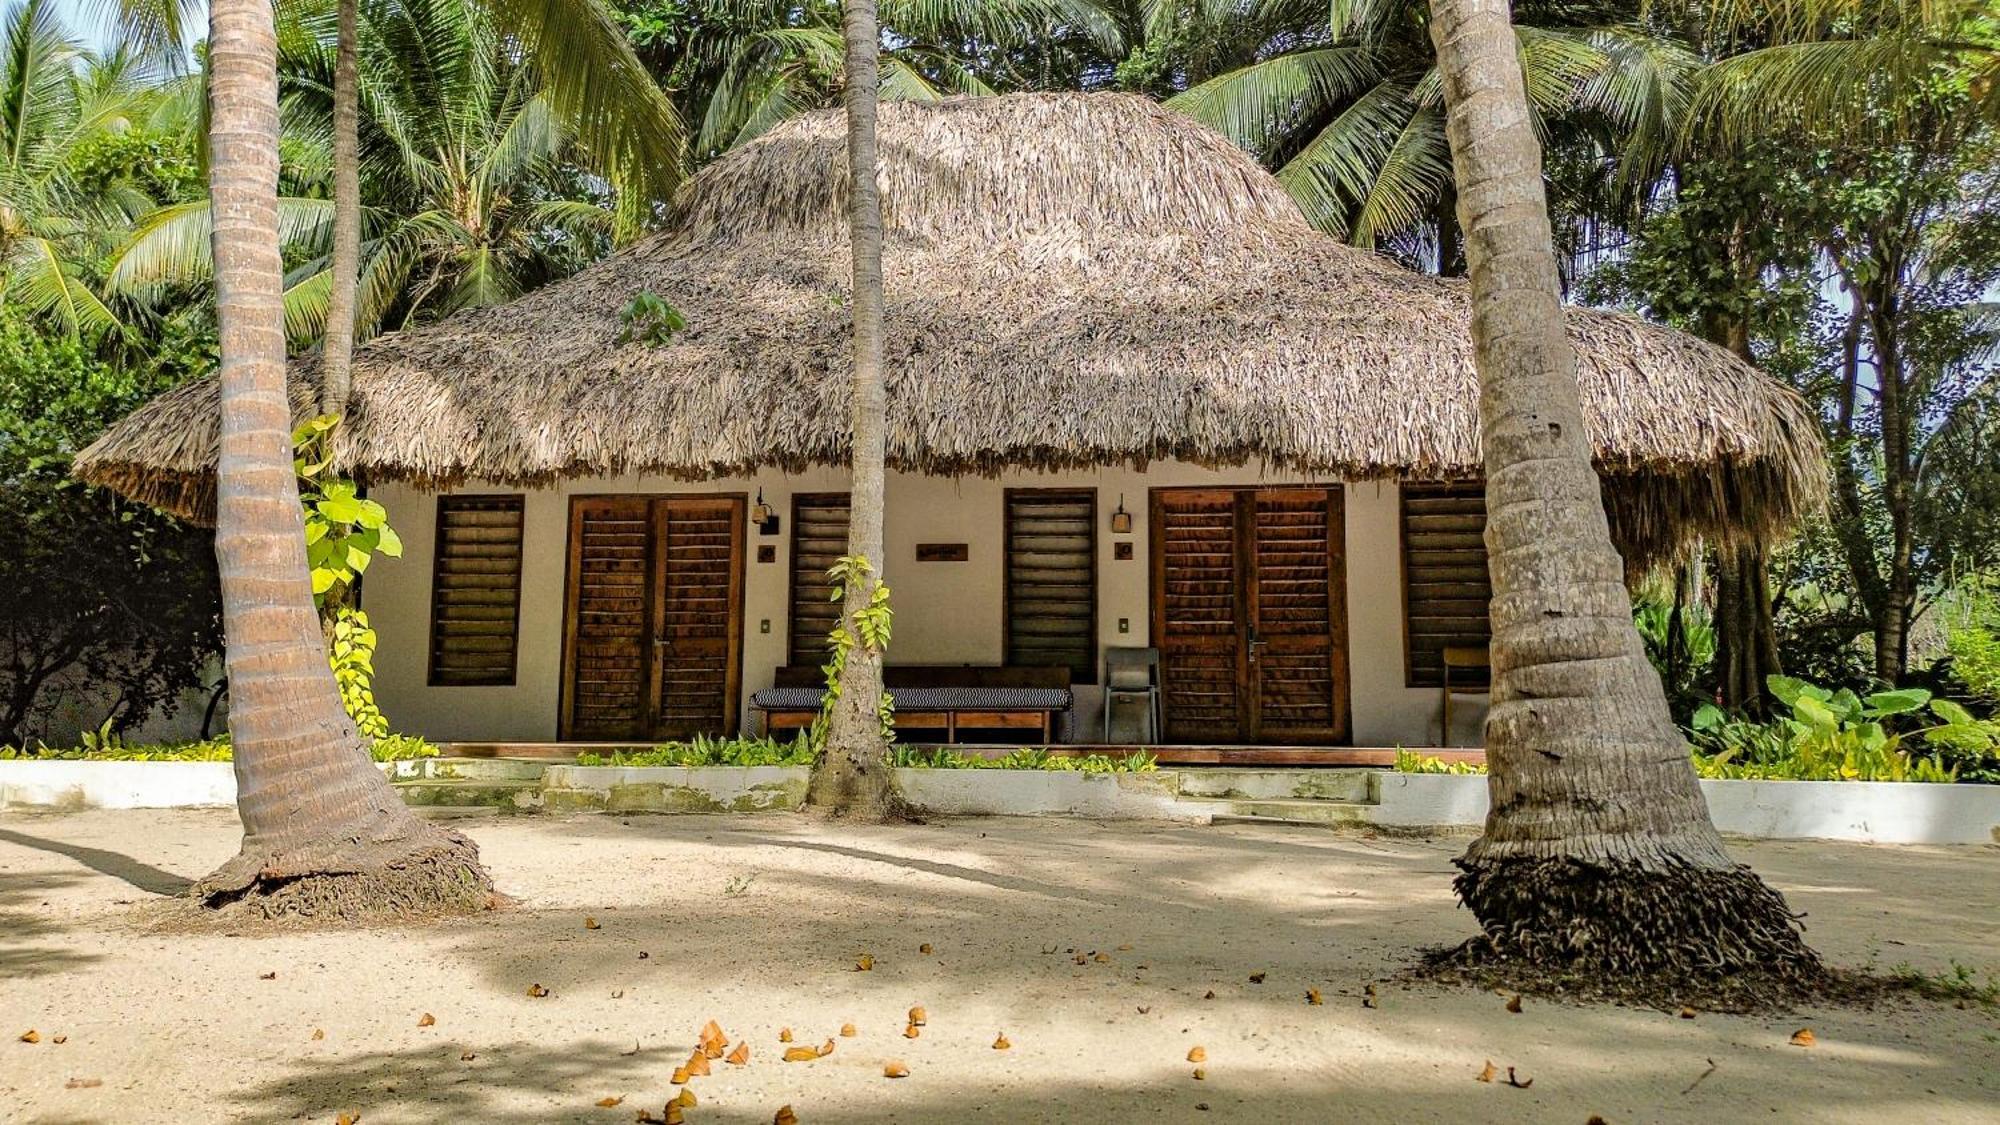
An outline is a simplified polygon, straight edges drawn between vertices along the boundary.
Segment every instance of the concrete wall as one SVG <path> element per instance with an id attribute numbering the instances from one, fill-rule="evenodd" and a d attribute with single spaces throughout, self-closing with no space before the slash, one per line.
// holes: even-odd
<path id="1" fill-rule="evenodd" d="M 569 497 L 596 494 L 762 493 L 784 523 L 773 538 L 751 532 L 746 541 L 744 695 L 770 685 L 774 669 L 786 661 L 791 498 L 795 492 L 845 491 L 845 471 L 822 470 L 688 484 L 654 477 L 595 479 L 526 492 L 521 619 L 516 683 L 509 687 L 426 687 L 430 583 L 436 507 L 433 495 L 397 485 L 378 485 L 371 494 L 386 505 L 407 549 L 404 559 L 377 561 L 366 578 L 362 601 L 383 639 L 376 657 L 378 699 L 397 728 L 441 741 L 546 741 L 557 735 Z M 1003 654 L 1003 505 L 1007 487 L 1094 487 L 1098 492 L 1100 645 L 1148 645 L 1148 490 L 1154 486 L 1300 484 L 1295 475 L 1261 475 L 1254 467 L 1217 471 L 1180 463 L 1159 463 L 1143 473 L 1127 469 L 1007 476 L 997 480 L 896 475 L 888 482 L 885 577 L 891 583 L 897 616 L 892 659 L 899 663 L 999 663 Z M 1346 487 L 1346 533 L 1353 740 L 1357 745 L 1437 745 L 1438 692 L 1404 687 L 1396 485 L 1370 481 Z M 1452 744 L 1477 745 L 1482 714 L 1476 699 L 1456 708 Z M 1094 739 L 1101 706 L 1095 689 L 1084 685 L 1078 691 L 1078 737 Z M 916 562 L 919 542 L 966 543 L 968 562 Z M 1131 536 L 1112 535 L 1108 518 L 1121 501 L 1135 519 Z M 773 563 L 754 561 L 760 544 L 777 547 Z M 1114 543 L 1133 543 L 1133 559 L 1114 559 Z M 470 483 L 462 492 L 520 492 Z M 742 715 L 746 731 L 755 724 L 746 702 Z"/>

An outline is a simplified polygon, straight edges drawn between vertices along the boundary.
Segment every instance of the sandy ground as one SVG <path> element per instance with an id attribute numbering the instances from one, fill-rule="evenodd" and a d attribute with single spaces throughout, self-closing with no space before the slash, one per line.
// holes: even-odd
<path id="1" fill-rule="evenodd" d="M 1529 1002 L 1519 1015 L 1490 993 L 1382 985 L 1379 1008 L 1361 1005 L 1363 985 L 1399 970 L 1418 946 L 1448 943 L 1470 932 L 1447 887 L 1456 842 L 1373 839 L 1276 828 L 1191 828 L 1025 820 L 956 821 L 892 830 L 820 826 L 792 816 L 528 819 L 474 822 L 469 828 L 516 910 L 424 928 L 277 937 L 155 936 L 133 930 L 134 905 L 175 889 L 232 853 L 238 829 L 227 812 L 113 812 L 0 820 L 0 1120 L 52 1123 L 333 1120 L 353 1112 L 365 1122 L 631 1122 L 638 1107 L 660 1113 L 673 1071 L 708 1018 L 752 1045 L 751 1062 L 696 1079 L 688 1122 L 764 1123 L 789 1102 L 803 1125 L 868 1122 L 1588 1122 L 2000 1122 L 2000 1014 L 1931 1003 L 1761 1019 Z M 1825 844 L 1742 844 L 1738 850 L 1809 915 L 1813 942 L 1839 964 L 2000 970 L 2000 848 L 1899 848 Z M 783 1025 L 804 1042 L 838 1041 L 833 1054 L 806 1064 L 779 1061 Z M 1533 1084 L 1525 1089 L 1474 1080 L 1487 1059 Z M 930 1013 L 919 1040 L 903 1038 L 903 1014 L 919 1003 Z M 1201 1082 L 1185 1056 L 1197 1044 L 1208 1052 Z M 1815 1048 L 1786 1044 L 1799 1026 L 1815 1030 Z M 882 1077 L 888 1059 L 908 1065 L 908 1079 Z"/>

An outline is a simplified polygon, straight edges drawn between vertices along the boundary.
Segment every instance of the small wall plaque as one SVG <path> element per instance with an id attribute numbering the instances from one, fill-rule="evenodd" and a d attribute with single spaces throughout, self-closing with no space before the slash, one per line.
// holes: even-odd
<path id="1" fill-rule="evenodd" d="M 1115 542 L 1114 547 L 1114 560 L 1132 560 L 1134 556 L 1133 544 L 1129 542 Z"/>
<path id="2" fill-rule="evenodd" d="M 968 543 L 919 543 L 916 548 L 916 559 L 920 562 L 967 562 L 969 557 Z"/>
<path id="3" fill-rule="evenodd" d="M 776 559 L 775 545 L 765 544 L 759 544 L 757 548 L 756 558 L 758 563 L 774 563 Z"/>

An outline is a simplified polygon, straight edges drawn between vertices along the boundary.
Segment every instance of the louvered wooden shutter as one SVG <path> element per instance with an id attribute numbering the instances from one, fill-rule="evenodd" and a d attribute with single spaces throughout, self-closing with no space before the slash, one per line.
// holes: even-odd
<path id="1" fill-rule="evenodd" d="M 1068 666 L 1073 683 L 1096 683 L 1096 495 L 1093 489 L 1008 489 L 1005 496 L 1005 662 L 1012 666 Z"/>
<path id="2" fill-rule="evenodd" d="M 654 644 L 659 676 L 654 737 L 680 740 L 697 734 L 734 733 L 737 704 L 736 693 L 739 553 L 745 525 L 744 502 L 738 497 L 660 499 L 654 507 L 659 560 Z"/>
<path id="3" fill-rule="evenodd" d="M 645 497 L 576 498 L 572 503 L 570 596 L 567 619 L 571 631 L 567 737 L 576 739 L 637 737 L 644 732 L 649 665 L 646 613 L 650 531 L 649 506 Z"/>
<path id="4" fill-rule="evenodd" d="M 1161 652 L 1162 697 L 1167 738 L 1176 741 L 1218 740 L 1236 742 L 1245 728 L 1240 690 L 1242 610 L 1237 594 L 1237 493 L 1227 490 L 1158 490 L 1152 493 L 1153 577 L 1153 637 Z"/>
<path id="5" fill-rule="evenodd" d="M 840 607 L 830 599 L 831 592 L 827 572 L 847 550 L 850 499 L 846 493 L 831 494 L 799 494 L 794 497 L 788 642 L 791 664 L 818 667 L 828 660 L 828 637 L 840 617 Z"/>
<path id="6" fill-rule="evenodd" d="M 1485 508 L 1482 485 L 1474 484 L 1402 484 L 1401 489 L 1401 533 L 1403 553 L 1408 686 L 1438 686 L 1442 683 L 1444 649 L 1449 646 L 1485 647 L 1490 639 L 1489 603 L 1491 592 L 1484 540 Z M 1486 683 L 1487 669 L 1457 668 L 1452 683 L 1471 686 Z"/>
<path id="7" fill-rule="evenodd" d="M 517 496 L 442 496 L 438 497 L 430 630 L 429 684 L 437 686 L 511 685 L 515 683 L 524 516 L 523 497 Z"/>
<path id="8" fill-rule="evenodd" d="M 1252 735 L 1259 740 L 1327 741 L 1345 736 L 1344 569 L 1344 494 L 1335 488 L 1304 490 L 1265 490 L 1253 493 L 1250 559 L 1254 572 L 1253 646 L 1249 663 L 1258 707 Z"/>

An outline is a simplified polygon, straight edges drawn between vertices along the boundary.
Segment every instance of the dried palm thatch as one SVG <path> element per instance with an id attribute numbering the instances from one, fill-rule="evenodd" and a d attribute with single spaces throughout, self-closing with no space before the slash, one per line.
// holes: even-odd
<path id="1" fill-rule="evenodd" d="M 1048 94 L 884 105 L 880 127 L 888 270 L 890 465 L 931 474 L 978 474 L 1176 459 L 1213 465 L 1249 463 L 1343 479 L 1473 476 L 1481 463 L 1466 286 L 1409 272 L 1315 233 L 1274 179 L 1226 140 L 1141 98 L 1113 95 Z M 845 462 L 848 411 L 848 258 L 842 117 L 834 110 L 795 119 L 713 165 L 688 183 L 669 231 L 515 302 L 373 341 L 355 356 L 352 420 L 338 435 L 336 456 L 355 474 L 442 489 L 472 479 L 528 486 L 570 476 L 640 472 L 690 479 Z M 1794 521 L 1824 490 L 1816 424 L 1798 398 L 1718 348 L 1622 315 L 1573 310 L 1586 407 L 1621 540 L 1630 552 L 1654 558 L 1688 536 L 1764 536 Z M 78 457 L 79 476 L 198 519 L 211 510 L 218 427 L 215 383 L 200 380 L 147 404 Z M 621 342 L 620 310 L 649 290 L 685 314 L 687 328 L 665 343 Z M 316 364 L 310 357 L 293 364 L 293 401 L 305 411 Z"/>

